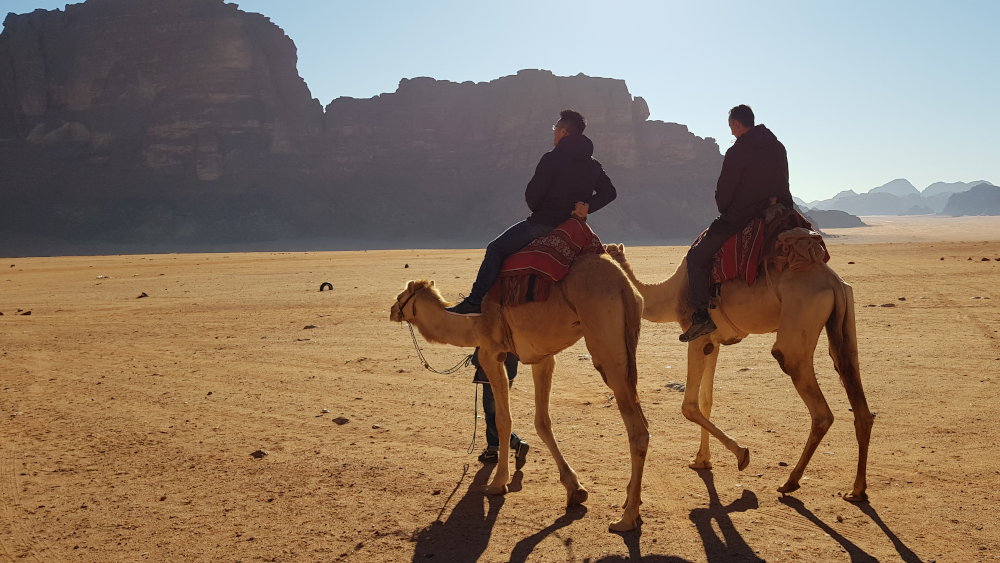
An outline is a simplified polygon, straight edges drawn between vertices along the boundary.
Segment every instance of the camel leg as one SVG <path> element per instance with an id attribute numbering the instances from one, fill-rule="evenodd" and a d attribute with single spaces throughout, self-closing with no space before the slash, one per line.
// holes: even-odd
<path id="1" fill-rule="evenodd" d="M 509 387 L 504 363 L 505 353 L 480 348 L 479 361 L 480 365 L 487 375 L 493 392 L 496 409 L 495 419 L 500 440 L 496 471 L 491 482 L 483 488 L 484 493 L 491 495 L 507 494 L 510 475 L 509 469 L 510 437 L 512 429 L 512 421 L 509 402 Z"/>
<path id="2" fill-rule="evenodd" d="M 559 470 L 560 480 L 567 492 L 567 506 L 584 503 L 588 497 L 588 491 L 580 485 L 577 475 L 562 455 L 552 432 L 549 404 L 555 361 L 554 356 L 548 356 L 540 362 L 532 365 L 532 373 L 535 390 L 535 404 L 536 410 L 534 423 L 537 434 L 548 448 Z"/>
<path id="3" fill-rule="evenodd" d="M 808 439 L 798 462 L 793 469 L 786 483 L 778 488 L 778 492 L 787 493 L 797 490 L 800 486 L 799 482 L 806 467 L 822 439 L 832 424 L 834 417 L 819 387 L 815 374 L 813 362 L 813 354 L 819 334 L 811 331 L 803 330 L 797 324 L 796 329 L 786 330 L 779 329 L 777 339 L 771 354 L 777 359 L 782 370 L 790 376 L 796 389 L 809 411 L 811 418 L 811 426 Z"/>
<path id="4" fill-rule="evenodd" d="M 713 400 L 714 378 L 719 351 L 719 347 L 715 346 L 713 352 L 704 357 L 703 372 L 699 392 L 699 408 L 702 414 L 706 419 L 710 420 Z M 711 435 L 707 429 L 702 428 L 700 447 L 693 462 L 688 466 L 693 469 L 712 469 L 709 439 Z"/>
<path id="5" fill-rule="evenodd" d="M 688 343 L 688 373 L 684 399 L 682 406 L 682 414 L 688 419 L 700 425 L 703 429 L 716 438 L 731 452 L 736 456 L 739 470 L 744 470 L 750 462 L 749 450 L 741 446 L 716 426 L 704 415 L 699 407 L 700 390 L 708 363 L 714 367 L 717 356 L 717 344 L 711 342 L 708 337 L 703 337 Z M 713 379 L 704 383 L 708 385 L 714 384 L 714 368 Z M 691 467 L 697 467 L 698 458 Z"/>
<path id="6" fill-rule="evenodd" d="M 612 531 L 627 531 L 637 528 L 639 519 L 639 508 L 642 503 L 641 496 L 641 483 L 649 441 L 648 422 L 644 415 L 638 397 L 635 383 L 627 384 L 624 377 L 620 380 L 613 377 L 608 377 L 608 383 L 614 393 L 619 410 L 626 428 L 629 439 L 631 466 L 631 473 L 622 519 L 609 525 Z"/>
<path id="7" fill-rule="evenodd" d="M 622 301 L 577 308 L 586 346 L 592 357 L 594 365 L 607 385 L 613 392 L 628 435 L 631 471 L 622 518 L 610 524 L 609 529 L 615 532 L 631 531 L 639 526 L 639 510 L 641 503 L 641 485 L 649 439 L 648 424 L 639 402 L 637 388 L 637 368 L 635 360 L 635 348 L 638 338 L 642 303 L 630 297 L 635 294 L 630 286 L 622 289 Z"/>
<path id="8" fill-rule="evenodd" d="M 867 502 L 868 498 L 867 492 L 866 471 L 869 446 L 874 417 L 868 406 L 860 376 L 857 346 L 853 291 L 849 285 L 844 284 L 842 293 L 837 295 L 835 301 L 835 313 L 827 322 L 827 334 L 829 342 L 829 352 L 846 391 L 854 414 L 854 422 L 859 451 L 857 470 L 853 488 L 850 492 L 843 495 L 843 499 L 853 502 Z"/>
<path id="9" fill-rule="evenodd" d="M 638 398 L 636 378 L 629 376 L 629 365 L 625 350 L 619 348 L 614 350 L 595 350 L 589 338 L 587 343 L 597 369 L 608 386 L 613 392 L 629 438 L 631 472 L 622 518 L 609 526 L 610 531 L 622 532 L 637 529 L 639 522 L 639 508 L 642 503 L 641 496 L 641 483 L 649 441 L 648 422 L 644 415 Z"/>

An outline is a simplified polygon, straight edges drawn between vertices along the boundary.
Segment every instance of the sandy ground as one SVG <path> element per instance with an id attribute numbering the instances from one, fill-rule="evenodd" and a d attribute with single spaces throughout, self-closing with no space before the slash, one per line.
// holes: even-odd
<path id="1" fill-rule="evenodd" d="M 877 413 L 869 469 L 870 505 L 853 505 L 838 497 L 852 482 L 857 451 L 848 403 L 822 343 L 816 354 L 818 376 L 837 419 L 814 457 L 800 491 L 785 497 L 776 492 L 802 448 L 810 423 L 804 406 L 769 354 L 772 337 L 756 335 L 721 353 L 713 421 L 752 450 L 752 465 L 740 473 L 733 458 L 715 442 L 713 471 L 688 470 L 700 430 L 680 415 L 681 393 L 667 385 L 684 379 L 684 353 L 676 326 L 644 323 L 639 349 L 640 393 L 653 433 L 644 484 L 641 530 L 618 536 L 606 526 L 620 514 L 628 473 L 625 431 L 609 393 L 579 343 L 559 355 L 552 406 L 555 434 L 591 495 L 586 506 L 567 510 L 554 464 L 531 427 L 533 386 L 526 368 L 511 392 L 516 430 L 534 446 L 506 497 L 484 497 L 478 490 L 493 470 L 474 459 L 484 442 L 482 420 L 472 454 L 474 390 L 471 368 L 447 377 L 426 372 L 417 360 L 406 326 L 387 321 L 389 307 L 408 278 L 434 278 L 450 299 L 467 290 L 481 254 L 474 251 L 409 251 L 170 255 L 6 259 L 0 268 L 0 561 L 618 561 L 641 558 L 650 561 L 1000 561 L 1000 420 L 997 405 L 1000 376 L 1000 218 L 865 218 L 873 227 L 831 230 L 832 265 L 855 289 L 862 373 L 870 405 Z M 677 267 L 682 247 L 627 249 L 640 278 L 664 279 Z M 438 369 L 456 364 L 469 350 L 430 344 L 425 353 Z M 317 291 L 328 280 L 334 291 Z"/>

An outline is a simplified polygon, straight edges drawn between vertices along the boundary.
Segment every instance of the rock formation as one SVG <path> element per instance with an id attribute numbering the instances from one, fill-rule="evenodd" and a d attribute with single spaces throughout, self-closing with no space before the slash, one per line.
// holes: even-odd
<path id="1" fill-rule="evenodd" d="M 571 107 L 586 115 L 596 152 L 619 190 L 619 200 L 593 216 L 592 225 L 606 240 L 657 243 L 690 241 L 715 215 L 712 193 L 722 158 L 714 139 L 694 136 L 682 125 L 649 120 L 645 101 L 630 94 L 624 81 L 583 76 L 561 77 L 539 70 L 526 70 L 485 83 L 456 83 L 425 78 L 402 79 L 396 92 L 365 99 L 338 98 L 323 109 L 296 71 L 296 46 L 271 20 L 217 0 L 91 0 L 59 10 L 7 16 L 0 41 L 0 253 L 104 252 L 269 247 L 297 248 L 442 245 L 481 247 L 504 226 L 527 215 L 522 192 L 541 154 L 550 149 L 550 127 L 561 109 Z"/>
<path id="2" fill-rule="evenodd" d="M 952 216 L 975 215 L 1000 215 L 1000 187 L 986 183 L 982 183 L 966 191 L 953 194 L 949 199 L 943 213 Z"/>

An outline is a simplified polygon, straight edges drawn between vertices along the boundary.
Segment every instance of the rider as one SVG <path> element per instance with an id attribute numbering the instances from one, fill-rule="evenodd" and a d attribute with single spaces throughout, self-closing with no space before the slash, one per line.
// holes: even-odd
<path id="1" fill-rule="evenodd" d="M 595 212 L 616 198 L 616 190 L 599 162 L 592 157 L 594 148 L 591 140 L 582 133 L 587 125 L 582 115 L 572 110 L 563 110 L 558 121 L 552 126 L 554 148 L 542 156 L 525 191 L 525 199 L 532 213 L 528 218 L 513 225 L 490 243 L 469 296 L 455 306 L 446 309 L 449 313 L 463 315 L 480 315 L 482 301 L 498 276 L 504 260 L 537 238 L 548 233 L 572 216 L 585 219 L 588 213 Z"/>
<path id="2" fill-rule="evenodd" d="M 691 327 L 678 338 L 684 343 L 715 331 L 716 327 L 707 310 L 710 302 L 710 277 L 714 255 L 730 237 L 738 232 L 755 218 L 761 216 L 773 199 L 790 209 L 794 206 L 789 188 L 786 148 L 765 125 L 754 125 L 754 114 L 748 105 L 739 105 L 730 109 L 728 124 L 736 140 L 726 153 L 714 196 L 720 215 L 711 224 L 699 242 L 687 252 L 687 269 L 689 284 L 689 304 L 694 310 Z"/>

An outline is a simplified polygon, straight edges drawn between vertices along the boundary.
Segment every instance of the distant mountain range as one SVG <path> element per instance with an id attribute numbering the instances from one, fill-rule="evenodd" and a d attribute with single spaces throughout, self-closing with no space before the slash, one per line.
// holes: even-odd
<path id="1" fill-rule="evenodd" d="M 814 201 L 808 203 L 799 201 L 800 206 L 814 210 L 837 210 L 856 215 L 913 215 L 942 213 L 952 215 L 1000 215 L 1000 205 L 991 204 L 992 200 L 987 196 L 994 190 L 1000 192 L 1000 188 L 985 180 L 966 182 L 938 182 L 931 184 L 921 191 L 904 179 L 895 179 L 885 184 L 875 187 L 864 193 L 858 193 L 852 190 L 842 191 L 830 199 Z M 978 207 L 969 207 L 961 202 L 974 200 L 983 204 Z M 975 192 L 981 196 L 977 199 L 963 195 L 982 187 Z M 953 205 L 952 200 L 962 195 Z"/>

